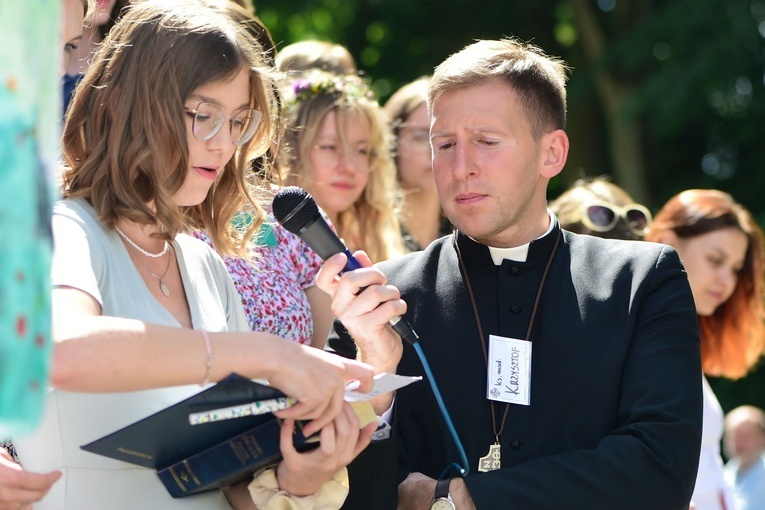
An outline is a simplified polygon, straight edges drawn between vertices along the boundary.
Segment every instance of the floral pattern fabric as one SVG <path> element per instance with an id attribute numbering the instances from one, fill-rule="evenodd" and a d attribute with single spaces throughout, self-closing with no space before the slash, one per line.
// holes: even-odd
<path id="1" fill-rule="evenodd" d="M 313 323 L 310 304 L 304 290 L 315 285 L 315 278 L 322 262 L 319 256 L 297 236 L 287 231 L 275 221 L 273 215 L 269 215 L 258 236 L 250 242 L 248 251 L 251 261 L 239 258 L 224 258 L 225 263 L 239 293 L 251 330 L 271 333 L 286 339 L 304 344 L 310 344 L 313 336 Z M 210 238 L 202 232 L 195 232 L 194 236 L 212 245 Z"/>

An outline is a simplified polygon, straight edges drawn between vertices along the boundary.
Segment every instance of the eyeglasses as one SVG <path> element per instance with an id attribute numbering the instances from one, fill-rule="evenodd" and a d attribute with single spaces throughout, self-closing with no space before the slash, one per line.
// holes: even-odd
<path id="1" fill-rule="evenodd" d="M 430 134 L 428 128 L 419 128 L 402 126 L 399 132 L 399 136 L 401 140 L 404 140 L 410 144 L 414 148 L 422 150 L 424 152 L 425 150 L 430 151 Z"/>
<path id="2" fill-rule="evenodd" d="M 312 146 L 315 164 L 328 167 L 336 167 L 344 162 L 349 163 L 356 169 L 365 173 L 370 173 L 374 168 L 370 165 L 375 158 L 373 153 L 366 144 L 358 145 L 354 147 L 343 147 L 343 144 L 333 141 L 327 141 L 318 143 Z"/>
<path id="3" fill-rule="evenodd" d="M 225 120 L 229 119 L 231 141 L 236 145 L 240 146 L 246 144 L 253 136 L 262 118 L 261 111 L 251 108 L 241 109 L 233 115 L 227 115 L 223 106 L 215 103 L 200 102 L 195 109 L 184 107 L 188 115 L 192 117 L 192 133 L 197 140 L 208 141 L 216 135 L 223 125 Z"/>
<path id="4" fill-rule="evenodd" d="M 602 202 L 584 204 L 581 216 L 581 221 L 584 226 L 591 231 L 596 232 L 607 232 L 613 229 L 616 225 L 621 217 L 624 219 L 629 229 L 634 233 L 638 235 L 643 236 L 652 223 L 652 217 L 650 211 L 642 205 L 638 204 L 629 204 L 622 207 Z"/>

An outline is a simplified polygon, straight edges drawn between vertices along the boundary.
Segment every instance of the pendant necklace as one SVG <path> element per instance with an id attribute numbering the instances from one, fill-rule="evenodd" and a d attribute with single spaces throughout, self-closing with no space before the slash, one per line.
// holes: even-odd
<path id="1" fill-rule="evenodd" d="M 169 271 L 170 265 L 172 258 L 173 251 L 170 251 L 170 253 L 168 256 L 168 261 L 165 270 L 161 276 L 154 273 L 144 262 L 139 259 L 137 259 L 142 266 L 155 278 L 159 281 L 159 287 L 162 293 L 166 297 L 170 297 L 170 291 L 168 286 L 164 280 Z M 167 246 L 171 246 L 168 242 Z"/>
<path id="2" fill-rule="evenodd" d="M 510 406 L 509 402 L 505 404 L 505 408 L 499 428 L 497 428 L 495 406 L 494 400 L 490 400 L 490 404 L 492 423 L 492 431 L 495 438 L 494 443 L 490 444 L 488 453 L 479 459 L 477 471 L 482 472 L 497 470 L 501 468 L 501 450 L 500 437 L 504 429 Z M 457 255 L 460 267 L 468 292 L 472 306 L 483 351 L 483 355 L 488 369 L 488 356 L 485 338 L 482 328 L 476 300 L 473 292 L 471 283 L 457 241 L 457 230 L 453 235 L 453 242 Z M 536 297 L 527 331 L 525 340 L 530 341 L 531 333 L 541 296 L 551 264 L 558 247 L 562 235 L 558 229 L 558 234 L 544 271 Z"/>
<path id="3" fill-rule="evenodd" d="M 159 282 L 159 286 L 160 290 L 165 297 L 170 297 L 170 290 L 164 279 L 168 274 L 172 257 L 172 252 L 170 252 L 165 270 L 164 271 L 161 276 L 156 274 L 139 258 L 136 259 L 152 277 L 156 278 Z M 115 226 L 115 229 L 120 236 L 131 246 L 144 255 L 151 258 L 158 258 L 168 253 L 171 247 L 170 242 L 169 244 L 166 240 L 162 251 L 158 253 L 152 253 L 145 250 L 139 246 L 123 232 L 119 228 Z"/>

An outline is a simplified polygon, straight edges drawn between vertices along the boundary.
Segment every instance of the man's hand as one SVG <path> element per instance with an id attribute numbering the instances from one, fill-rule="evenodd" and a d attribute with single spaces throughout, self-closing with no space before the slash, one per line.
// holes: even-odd
<path id="1" fill-rule="evenodd" d="M 399 485 L 397 510 L 429 510 L 435 493 L 435 489 L 437 481 L 420 473 L 416 472 L 409 474 L 405 480 Z M 475 510 L 475 506 L 465 483 L 461 478 L 453 478 L 450 484 L 450 494 L 457 510 Z"/>
<path id="2" fill-rule="evenodd" d="M 10 455 L 4 448 L 0 448 L 0 510 L 17 510 L 31 508 L 32 503 L 39 501 L 45 496 L 51 487 L 61 476 L 61 471 L 56 471 L 45 474 L 32 473 L 24 470 L 21 466 L 14 462 Z"/>
<path id="3" fill-rule="evenodd" d="M 377 372 L 395 373 L 403 351 L 401 339 L 388 324 L 391 319 L 406 312 L 406 303 L 401 299 L 398 289 L 387 284 L 387 277 L 380 271 L 374 267 L 365 252 L 359 251 L 353 254 L 363 268 L 346 272 L 338 276 L 345 266 L 347 258 L 342 253 L 329 258 L 323 265 L 316 278 L 317 285 L 332 297 L 332 311 L 343 324 L 354 339 L 359 349 L 361 361 L 371 364 Z"/>

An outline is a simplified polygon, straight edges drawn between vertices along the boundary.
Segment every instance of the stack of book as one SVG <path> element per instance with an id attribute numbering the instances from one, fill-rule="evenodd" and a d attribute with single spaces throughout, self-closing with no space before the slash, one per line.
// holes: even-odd
<path id="1" fill-rule="evenodd" d="M 171 496 L 178 498 L 216 489 L 242 481 L 260 469 L 276 464 L 280 459 L 280 420 L 272 413 L 295 404 L 294 400 L 274 388 L 233 373 L 213 386 L 193 396 L 88 444 L 80 446 L 84 450 L 155 470 Z M 376 379 L 375 390 L 370 393 L 347 392 L 346 397 L 359 418 L 361 428 L 378 420 L 369 400 L 372 396 L 396 389 L 418 379 L 383 374 Z M 318 434 L 306 438 L 302 432 L 302 424 L 298 423 L 295 429 L 294 444 L 297 451 L 306 451 L 318 446 Z"/>

